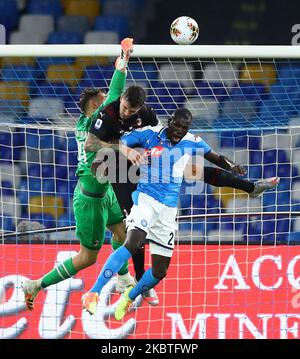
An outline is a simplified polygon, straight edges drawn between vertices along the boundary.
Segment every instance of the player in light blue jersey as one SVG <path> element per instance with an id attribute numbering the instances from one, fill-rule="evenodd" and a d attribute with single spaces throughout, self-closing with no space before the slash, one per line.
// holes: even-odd
<path id="1" fill-rule="evenodd" d="M 121 139 L 124 145 L 131 147 L 141 147 L 144 151 L 144 162 L 140 167 L 140 180 L 136 190 L 132 195 L 134 204 L 127 219 L 127 236 L 124 245 L 112 253 L 104 265 L 100 274 L 90 293 L 100 293 L 105 284 L 116 274 L 121 267 L 138 249 L 144 245 L 146 238 L 149 239 L 152 267 L 146 271 L 135 287 L 127 287 L 115 311 L 115 318 L 120 321 L 129 309 L 137 296 L 154 287 L 166 276 L 173 252 L 175 232 L 177 227 L 176 220 L 178 198 L 186 166 L 194 155 L 200 155 L 224 169 L 241 174 L 245 173 L 244 168 L 234 163 L 227 158 L 214 152 L 206 142 L 199 137 L 188 132 L 192 122 L 192 115 L 188 109 L 177 109 L 170 119 L 167 127 L 159 126 L 153 127 L 149 126 L 126 134 Z"/>

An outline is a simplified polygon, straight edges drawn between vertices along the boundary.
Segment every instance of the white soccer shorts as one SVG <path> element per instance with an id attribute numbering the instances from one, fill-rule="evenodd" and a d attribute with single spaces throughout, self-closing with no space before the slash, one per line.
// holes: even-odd
<path id="1" fill-rule="evenodd" d="M 177 211 L 177 207 L 169 207 L 159 202 L 150 196 L 144 193 L 139 193 L 138 200 L 138 204 L 132 207 L 129 215 L 126 220 L 126 224 L 127 230 L 138 228 L 147 233 L 147 239 L 149 239 L 150 247 L 150 253 L 168 257 L 172 257 L 174 247 L 175 233 L 177 229 L 176 217 Z"/>

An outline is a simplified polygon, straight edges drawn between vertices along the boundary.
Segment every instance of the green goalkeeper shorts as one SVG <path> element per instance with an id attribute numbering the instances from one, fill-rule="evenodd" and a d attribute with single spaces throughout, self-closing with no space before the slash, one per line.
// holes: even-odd
<path id="1" fill-rule="evenodd" d="M 83 194 L 80 189 L 79 185 L 78 183 L 74 191 L 73 206 L 76 224 L 76 235 L 82 246 L 92 250 L 99 250 L 104 242 L 106 227 L 108 225 L 116 224 L 122 222 L 124 217 L 114 192 L 110 185 L 104 197 L 102 198 L 94 198 Z"/>

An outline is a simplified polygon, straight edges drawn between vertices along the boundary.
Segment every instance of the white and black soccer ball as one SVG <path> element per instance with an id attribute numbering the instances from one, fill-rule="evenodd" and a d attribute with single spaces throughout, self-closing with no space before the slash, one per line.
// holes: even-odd
<path id="1" fill-rule="evenodd" d="M 182 45 L 188 45 L 193 43 L 198 38 L 199 32 L 199 28 L 197 23 L 193 18 L 186 16 L 183 16 L 179 17 L 173 21 L 170 27 L 170 33 L 171 37 L 175 43 Z"/>

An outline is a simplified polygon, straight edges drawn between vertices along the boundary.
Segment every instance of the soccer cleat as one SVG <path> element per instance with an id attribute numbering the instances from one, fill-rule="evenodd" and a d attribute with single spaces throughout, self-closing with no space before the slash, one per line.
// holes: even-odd
<path id="1" fill-rule="evenodd" d="M 99 300 L 99 296 L 97 292 L 88 292 L 84 294 L 83 295 L 81 299 L 83 309 L 84 309 L 91 315 L 95 314 L 97 306 Z"/>
<path id="2" fill-rule="evenodd" d="M 121 293 L 123 293 L 127 287 L 132 286 L 132 288 L 136 284 L 134 279 L 130 274 L 129 272 L 124 275 L 117 275 L 117 280 L 115 290 L 116 288 L 116 292 Z"/>
<path id="3" fill-rule="evenodd" d="M 270 178 L 262 180 L 257 181 L 253 184 L 255 185 L 253 192 L 248 195 L 252 198 L 256 198 L 260 196 L 265 190 L 269 190 L 274 188 L 279 184 L 280 180 L 280 178 L 278 177 L 272 177 L 274 178 Z"/>
<path id="4" fill-rule="evenodd" d="M 26 279 L 28 280 L 24 280 L 24 281 L 21 285 L 24 293 L 25 303 L 28 310 L 31 311 L 34 309 L 34 300 L 41 288 L 39 281 L 37 281 Z"/>
<path id="5" fill-rule="evenodd" d="M 127 312 L 128 312 L 131 307 L 133 302 L 129 297 L 129 293 L 133 287 L 132 286 L 128 286 L 122 295 L 120 300 L 115 310 L 115 319 L 118 320 L 122 320 L 122 319 Z"/>
<path id="6" fill-rule="evenodd" d="M 143 298 L 149 305 L 156 306 L 159 304 L 159 299 L 154 288 L 152 288 L 142 293 L 142 296 Z"/>

